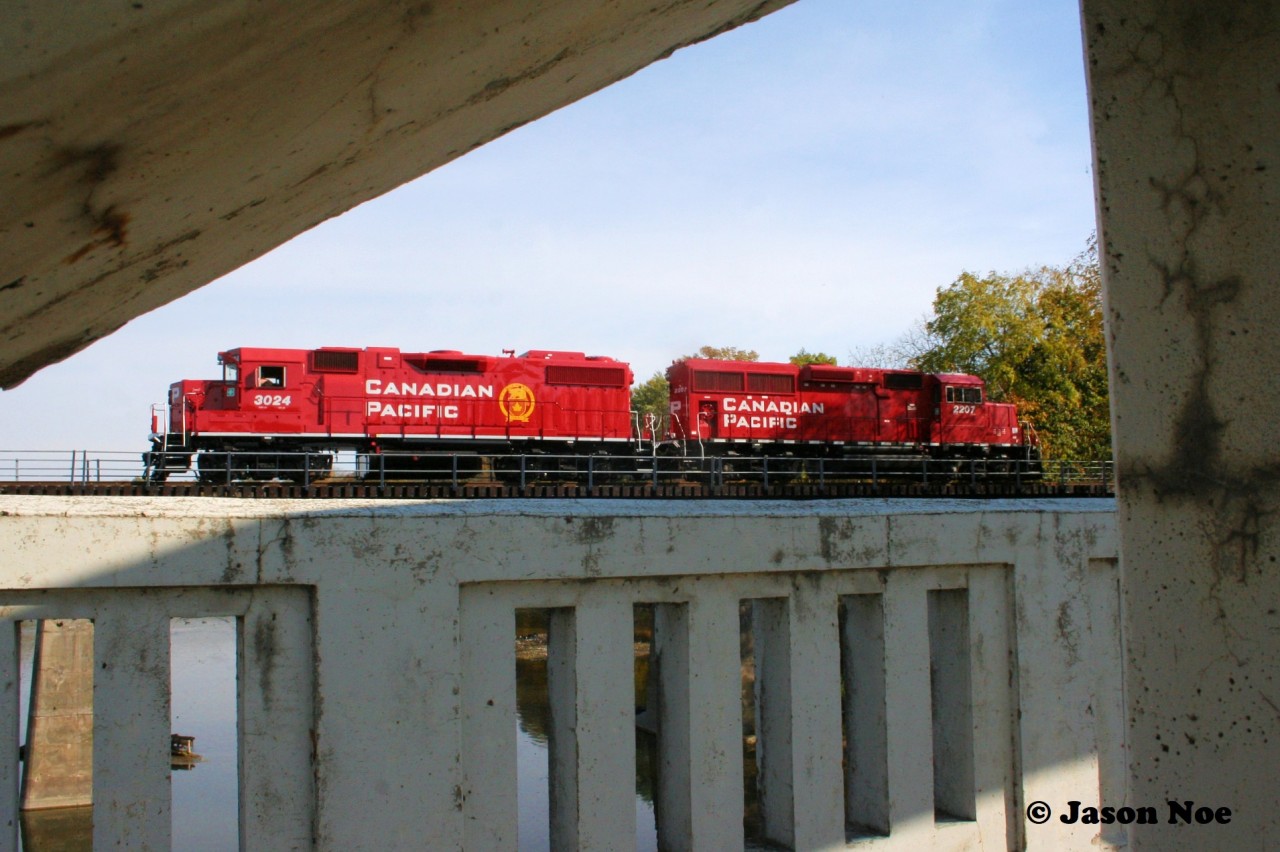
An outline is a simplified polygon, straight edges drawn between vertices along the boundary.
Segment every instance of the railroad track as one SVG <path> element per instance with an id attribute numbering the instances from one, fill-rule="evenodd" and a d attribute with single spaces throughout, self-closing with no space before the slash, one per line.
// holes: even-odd
<path id="1" fill-rule="evenodd" d="M 998 499 L 1021 498 L 1111 497 L 1114 491 L 1102 483 L 1011 482 L 985 483 L 943 482 L 830 482 L 823 484 L 791 484 L 731 483 L 710 486 L 696 483 L 595 485 L 591 487 L 570 483 L 535 483 L 522 486 L 485 482 L 439 483 L 387 483 L 319 482 L 308 486 L 274 482 L 214 485 L 182 482 L 159 484 L 126 481 L 82 483 L 56 482 L 0 482 L 0 494 L 48 496 L 121 496 L 286 499 L 532 499 L 547 498 L 636 499 L 823 499 L 885 497 Z"/>

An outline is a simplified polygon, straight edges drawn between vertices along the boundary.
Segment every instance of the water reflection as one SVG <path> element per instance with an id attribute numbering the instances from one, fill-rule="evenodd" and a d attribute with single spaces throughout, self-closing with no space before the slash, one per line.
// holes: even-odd
<path id="1" fill-rule="evenodd" d="M 203 758 L 194 770 L 172 772 L 172 849 L 182 852 L 218 852 L 239 847 L 236 721 L 236 643 L 235 618 L 207 618 L 203 619 L 174 619 L 171 628 L 171 730 L 195 737 L 195 749 Z M 92 807 L 23 812 L 21 820 L 20 849 L 24 852 L 87 852 L 92 849 Z M 22 623 L 21 639 L 22 731 L 26 731 L 32 668 L 32 622 Z"/>
<path id="2" fill-rule="evenodd" d="M 548 767 L 549 757 L 550 708 L 548 691 L 545 611 L 521 611 L 517 615 L 517 720 L 518 824 L 518 848 L 523 852 L 550 852 Z M 657 834 L 653 803 L 656 742 L 651 734 L 635 729 L 636 775 L 636 849 L 640 852 L 657 852 Z M 637 645 L 635 680 L 636 707 L 643 706 L 648 666 L 647 645 Z"/>
<path id="3" fill-rule="evenodd" d="M 22 812 L 20 818 L 22 848 L 27 852 L 92 852 L 92 821 L 93 807 L 58 808 Z"/>
<path id="4" fill-rule="evenodd" d="M 173 732 L 196 736 L 195 749 L 204 758 L 192 772 L 173 771 L 173 849 L 182 852 L 207 852 L 238 848 L 235 638 L 235 619 L 208 618 L 174 621 L 171 634 Z M 548 741 L 550 726 L 544 615 L 541 631 L 526 623 L 522 635 L 533 637 L 517 646 L 517 752 L 519 808 L 519 849 L 532 852 L 549 851 Z M 87 852 L 92 849 L 92 808 L 37 811 L 22 816 L 22 850 L 28 852 Z M 652 735 L 637 728 L 635 732 L 637 852 L 657 852 L 657 836 L 653 805 L 657 745 Z M 644 705 L 648 665 L 647 640 L 642 624 L 635 666 L 635 707 Z M 25 732 L 28 687 L 31 681 L 31 648 L 29 624 L 22 625 L 22 725 Z"/>
<path id="5" fill-rule="evenodd" d="M 172 849 L 184 852 L 218 852 L 239 847 L 238 804 L 238 759 L 236 705 L 236 618 L 203 618 L 199 619 L 174 619 L 171 628 L 171 732 L 195 736 L 194 749 L 202 758 L 190 771 L 172 771 Z"/>

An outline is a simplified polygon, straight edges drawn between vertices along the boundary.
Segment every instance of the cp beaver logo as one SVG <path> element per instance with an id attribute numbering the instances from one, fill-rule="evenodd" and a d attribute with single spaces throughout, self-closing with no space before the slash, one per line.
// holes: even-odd
<path id="1" fill-rule="evenodd" d="M 499 407 L 509 422 L 528 422 L 533 412 L 536 402 L 533 391 L 526 385 L 519 383 L 513 383 L 505 386 L 501 391 L 498 398 Z"/>

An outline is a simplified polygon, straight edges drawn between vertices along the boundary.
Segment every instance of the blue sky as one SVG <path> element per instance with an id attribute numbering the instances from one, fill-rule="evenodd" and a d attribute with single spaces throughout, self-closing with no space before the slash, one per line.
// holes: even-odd
<path id="1" fill-rule="evenodd" d="M 1083 249 L 1095 221 L 1081 35 L 1076 0 L 879 3 L 804 0 L 754 24 L 693 47 L 324 224 L 180 301 L 137 319 L 116 334 L 0 395 L 0 449 L 143 450 L 149 427 L 149 408 L 177 378 L 214 378 L 216 351 L 241 346 L 397 346 L 406 351 L 450 349 L 496 354 L 505 349 L 571 349 L 628 360 L 641 380 L 704 343 L 756 349 L 765 360 L 783 360 L 801 348 L 839 356 L 895 339 L 929 310 L 934 294 L 964 271 L 1008 271 L 1066 262 Z"/>

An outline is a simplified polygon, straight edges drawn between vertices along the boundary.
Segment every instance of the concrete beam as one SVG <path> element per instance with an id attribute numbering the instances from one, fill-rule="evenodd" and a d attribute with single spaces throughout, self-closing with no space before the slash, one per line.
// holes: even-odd
<path id="1" fill-rule="evenodd" d="M 522 125 L 635 72 L 681 47 L 751 21 L 792 1 L 722 0 L 693 4 L 678 0 L 484 0 L 463 4 L 371 0 L 320 7 L 277 0 L 253 3 L 162 0 L 125 4 L 28 2 L 7 9 L 0 27 L 0 269 L 0 386 L 8 388 L 139 316 L 225 274 L 328 218 L 378 196 Z"/>
<path id="2" fill-rule="evenodd" d="M 1158 807 L 1159 823 L 1130 826 L 1135 848 L 1265 847 L 1280 844 L 1280 817 L 1272 793 L 1280 756 L 1280 691 L 1274 662 L 1280 655 L 1280 448 L 1275 427 L 1280 411 L 1271 369 L 1280 361 L 1277 217 L 1280 206 L 1280 141 L 1274 121 L 1280 107 L 1280 3 L 1205 4 L 1191 0 L 1084 0 L 1109 331 L 1112 400 L 1119 475 L 1119 515 L 1131 762 L 1128 805 Z M 1236 813 L 1230 824 L 1204 828 L 1169 823 L 1168 799 Z"/>

